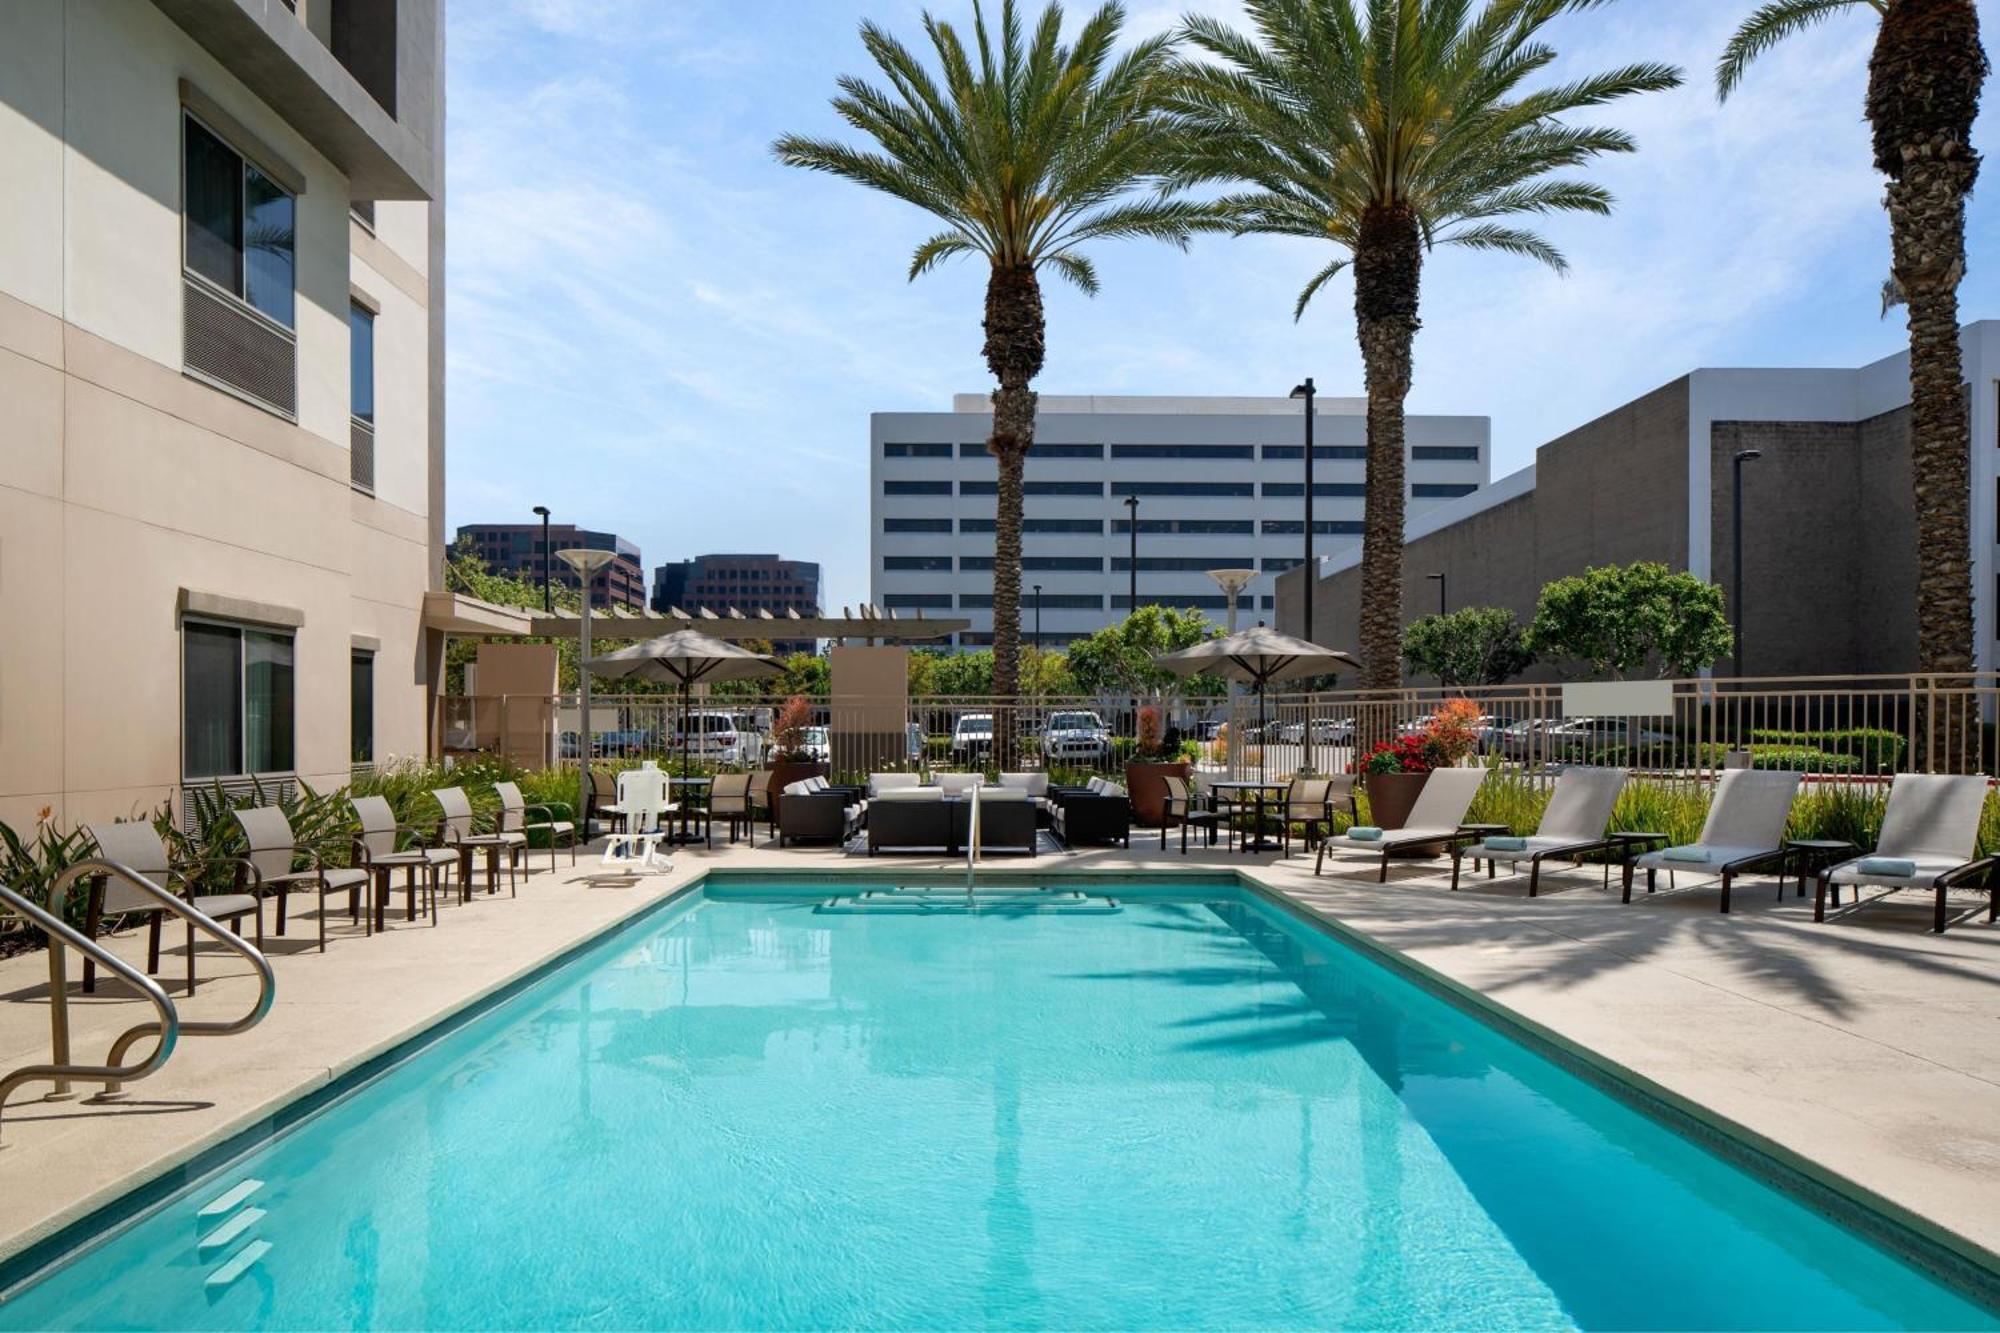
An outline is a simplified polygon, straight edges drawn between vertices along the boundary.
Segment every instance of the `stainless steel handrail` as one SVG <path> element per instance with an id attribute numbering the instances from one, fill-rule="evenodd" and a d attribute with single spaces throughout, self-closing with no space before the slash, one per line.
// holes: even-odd
<path id="1" fill-rule="evenodd" d="M 259 995 L 248 1012 L 230 1021 L 198 1020 L 180 1022 L 180 1034 L 187 1036 L 230 1036 L 250 1029 L 269 1013 L 275 998 L 275 975 L 264 953 L 193 905 L 191 901 L 176 894 L 128 866 L 109 858 L 95 857 L 71 864 L 55 881 L 49 893 L 49 903 L 59 911 L 74 883 L 96 875 L 113 875 L 156 901 L 162 909 L 179 916 L 247 961 L 259 977 Z M 51 940 L 52 1021 L 59 1026 L 60 1040 L 55 1059 L 67 1061 L 67 997 L 60 946 Z M 112 1049 L 111 1060 L 116 1061 L 140 1034 L 137 1029 L 123 1035 Z M 102 1096 L 114 1096 L 121 1090 L 115 1081 L 107 1086 Z"/>
<path id="2" fill-rule="evenodd" d="M 0 885 L 0 902 L 39 927 L 49 936 L 51 960 L 53 1057 L 51 1063 L 23 1066 L 0 1077 L 0 1113 L 9 1095 L 29 1082 L 50 1081 L 56 1084 L 55 1095 L 67 1094 L 71 1080 L 102 1081 L 109 1094 L 128 1082 L 149 1076 L 163 1066 L 175 1048 L 182 1027 L 175 1007 L 159 983 L 62 920 L 5 885 Z M 70 1064 L 63 954 L 65 944 L 80 951 L 139 990 L 158 1012 L 157 1021 L 136 1026 L 118 1037 L 104 1066 Z M 155 1049 L 140 1063 L 128 1066 L 117 1063 L 133 1043 L 149 1035 L 159 1037 Z"/>
<path id="3" fill-rule="evenodd" d="M 983 778 L 975 776 L 970 789 L 968 822 L 966 887 L 968 906 L 973 902 L 975 870 L 980 830 L 980 794 Z"/>

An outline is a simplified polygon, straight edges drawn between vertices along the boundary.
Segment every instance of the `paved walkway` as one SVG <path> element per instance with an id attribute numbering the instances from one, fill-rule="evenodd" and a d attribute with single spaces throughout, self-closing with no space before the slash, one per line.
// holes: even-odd
<path id="1" fill-rule="evenodd" d="M 1309 859 L 1159 852 L 1155 836 L 1136 847 L 995 863 L 995 868 L 1050 871 L 1226 868 L 1246 876 L 1632 1074 L 1668 1098 L 1746 1128 L 1806 1169 L 1860 1185 L 1920 1227 L 1954 1235 L 1998 1272 L 2000 1265 L 2000 933 L 1979 915 L 1940 938 L 1926 934 L 1929 908 L 1916 894 L 1816 927 L 1806 899 L 1774 903 L 1769 880 L 1740 886 L 1733 915 L 1718 915 L 1713 892 L 1690 890 L 1623 907 L 1593 871 L 1559 874 L 1533 902 L 1505 879 L 1448 893 L 1440 861 L 1398 867 L 1384 886 L 1357 862 L 1315 880 Z M 309 928 L 270 949 L 280 985 L 277 1006 L 262 1027 L 235 1039 L 186 1038 L 168 1066 L 117 1103 L 21 1101 L 6 1107 L 0 1126 L 0 1258 L 232 1134 L 714 869 L 777 869 L 804 875 L 949 867 L 960 862 L 744 846 L 678 851 L 668 872 L 601 876 L 592 855 L 550 874 L 545 853 L 520 893 L 446 905 L 440 928 L 397 922 L 370 941 L 340 915 L 327 954 L 314 952 Z M 38 953 L 0 963 L 0 1069 L 47 1058 L 46 966 Z M 99 995 L 72 1001 L 76 1054 L 91 1059 L 145 1008 L 105 981 Z M 185 1018 L 239 1013 L 255 992 L 247 968 L 204 947 L 198 995 L 180 1004 Z M 162 972 L 178 999 L 184 957 L 172 943 Z M 114 941 L 123 956 L 143 961 L 144 931 L 129 931 Z"/>

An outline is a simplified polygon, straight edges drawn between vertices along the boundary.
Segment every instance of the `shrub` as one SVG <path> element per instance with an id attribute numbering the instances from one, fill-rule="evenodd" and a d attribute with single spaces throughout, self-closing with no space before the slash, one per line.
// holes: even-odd
<path id="1" fill-rule="evenodd" d="M 1752 744 L 1749 748 L 1752 768 L 1761 770 L 1792 771 L 1821 774 L 1854 774 L 1862 771 L 1862 761 L 1851 754 L 1838 754 L 1808 746 Z M 1731 749 L 1741 748 L 1719 743 L 1705 743 L 1700 748 L 1701 761 L 1714 767 L 1723 767 Z"/>
<path id="2" fill-rule="evenodd" d="M 779 710 L 772 724 L 770 735 L 773 760 L 780 762 L 798 762 L 807 759 L 805 734 L 811 720 L 811 707 L 803 695 L 793 695 Z"/>
<path id="3" fill-rule="evenodd" d="M 1795 731 L 1756 728 L 1749 734 L 1753 744 L 1794 747 L 1809 747 L 1856 758 L 1861 766 L 1861 771 L 1883 773 L 1897 771 L 1907 747 L 1907 739 L 1899 733 L 1879 728 L 1850 728 L 1844 729 Z"/>

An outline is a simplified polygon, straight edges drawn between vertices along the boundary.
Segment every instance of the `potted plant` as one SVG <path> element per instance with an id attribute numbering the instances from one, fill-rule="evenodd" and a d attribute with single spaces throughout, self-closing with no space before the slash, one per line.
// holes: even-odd
<path id="1" fill-rule="evenodd" d="M 1145 705 L 1137 711 L 1133 752 L 1125 767 L 1125 781 L 1135 821 L 1156 826 L 1161 822 L 1166 794 L 1165 776 L 1188 778 L 1192 768 L 1181 755 L 1166 748 L 1163 712 L 1157 705 Z"/>
<path id="2" fill-rule="evenodd" d="M 1469 700 L 1455 699 L 1440 705 L 1419 730 L 1376 744 L 1355 765 L 1368 798 L 1371 823 L 1386 830 L 1404 827 L 1431 770 L 1458 765 L 1476 749 L 1477 737 L 1474 728 L 1479 708 Z"/>
<path id="3" fill-rule="evenodd" d="M 778 798 L 785 786 L 811 777 L 828 775 L 830 764 L 815 759 L 807 746 L 807 730 L 811 723 L 811 706 L 804 696 L 794 695 L 778 709 L 771 728 L 769 765 L 771 774 L 767 794 L 772 809 L 776 811 Z"/>

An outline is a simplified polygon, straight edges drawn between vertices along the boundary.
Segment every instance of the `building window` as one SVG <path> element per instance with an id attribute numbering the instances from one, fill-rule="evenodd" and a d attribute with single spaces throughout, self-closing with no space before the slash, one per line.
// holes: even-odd
<path id="1" fill-rule="evenodd" d="M 952 453 L 951 443 L 883 442 L 883 457 L 897 457 L 950 458 Z"/>
<path id="2" fill-rule="evenodd" d="M 1137 562 L 1139 571 L 1204 573 L 1210 569 L 1223 568 L 1252 568 L 1256 562 L 1250 557 L 1142 557 Z M 1129 557 L 1112 557 L 1111 565 L 1113 572 L 1130 572 L 1133 564 Z"/>
<path id="3" fill-rule="evenodd" d="M 357 765 L 373 763 L 374 757 L 374 652 L 356 649 L 351 656 L 350 679 L 351 761 Z"/>
<path id="4" fill-rule="evenodd" d="M 1357 535 L 1363 532 L 1363 523 L 1358 520 L 1315 520 L 1313 527 L 1315 535 Z M 1302 536 L 1305 530 L 1303 522 L 1295 520 L 1267 520 L 1262 520 L 1262 534 L 1269 536 Z"/>
<path id="5" fill-rule="evenodd" d="M 1029 571 L 1070 572 L 1087 572 L 1100 573 L 1104 570 L 1102 558 L 1094 556 L 1024 556 L 1021 561 L 1022 570 Z"/>
<path id="6" fill-rule="evenodd" d="M 1143 535 L 1250 535 L 1256 530 L 1252 520 L 1189 519 L 1140 519 L 1139 532 Z M 1113 520 L 1112 529 L 1115 534 L 1130 535 L 1131 520 Z"/>
<path id="7" fill-rule="evenodd" d="M 183 702 L 184 777 L 192 779 L 289 772 L 294 769 L 294 643 L 291 635 L 191 620 L 184 623 Z"/>
<path id="8" fill-rule="evenodd" d="M 1094 481 L 1023 481 L 1024 495 L 1065 496 L 1102 496 L 1104 484 Z M 959 483 L 959 494 L 966 496 L 992 496 L 997 494 L 997 481 L 966 480 Z"/>
<path id="9" fill-rule="evenodd" d="M 1478 462 L 1480 449 L 1476 446 L 1420 446 L 1412 446 L 1411 456 L 1414 461 L 1433 461 L 1442 462 L 1449 461 Z"/>
<path id="10" fill-rule="evenodd" d="M 375 420 L 375 314 L 356 301 L 350 305 L 351 355 L 350 394 L 351 414 L 354 419 L 373 427 Z"/>
<path id="11" fill-rule="evenodd" d="M 1254 447 L 1247 445 L 1187 445 L 1121 444 L 1111 446 L 1111 456 L 1115 459 L 1158 459 L 1249 460 L 1254 457 Z"/>
<path id="12" fill-rule="evenodd" d="M 884 596 L 883 605 L 890 608 L 909 609 L 949 609 L 953 603 L 952 593 L 889 593 Z"/>
<path id="13" fill-rule="evenodd" d="M 1276 572 L 1280 573 L 1295 568 L 1303 563 L 1303 557 L 1264 557 L 1261 562 L 1261 567 L 1264 572 Z"/>
<path id="14" fill-rule="evenodd" d="M 959 520 L 958 529 L 961 534 L 992 534 L 996 532 L 996 519 L 966 518 Z"/>
<path id="15" fill-rule="evenodd" d="M 294 238 L 295 204 L 292 196 L 191 116 L 184 116 L 184 150 L 185 268 L 289 329 L 295 325 Z"/>
<path id="16" fill-rule="evenodd" d="M 948 518 L 891 518 L 883 519 L 884 533 L 950 533 L 952 529 L 952 520 Z"/>
<path id="17" fill-rule="evenodd" d="M 1330 446 L 1314 445 L 1314 461 L 1366 461 L 1366 448 L 1362 446 Z M 1292 460 L 1304 461 L 1304 449 L 1302 445 L 1268 445 L 1262 447 L 1262 458 L 1267 461 Z"/>
<path id="18" fill-rule="evenodd" d="M 1366 488 L 1364 483 L 1321 483 L 1315 482 L 1313 490 L 1315 498 L 1344 498 L 1365 496 Z M 1263 483 L 1262 492 L 1265 498 L 1304 497 L 1304 483 Z"/>
<path id="19" fill-rule="evenodd" d="M 1250 482 L 1143 482 L 1115 481 L 1110 484 L 1111 495 L 1118 496 L 1248 497 L 1255 495 L 1255 484 Z"/>
<path id="20" fill-rule="evenodd" d="M 1099 444 L 1044 443 L 1038 442 L 1030 446 L 1028 457 L 1037 459 L 1048 458 L 1060 458 L 1073 459 L 1081 458 L 1100 459 L 1104 456 L 1104 446 Z M 986 442 L 962 442 L 959 447 L 960 457 L 989 457 L 990 453 Z"/>
<path id="21" fill-rule="evenodd" d="M 948 480 L 885 480 L 883 484 L 883 493 L 888 496 L 931 495 L 950 495 L 952 491 L 952 483 Z"/>
<path id="22" fill-rule="evenodd" d="M 1227 596 L 1216 594 L 1155 595 L 1141 594 L 1136 603 L 1140 606 L 1158 605 L 1168 607 L 1210 610 L 1227 610 L 1228 600 Z M 1110 599 L 1111 608 L 1115 610 L 1132 610 L 1133 603 L 1129 594 L 1114 594 Z"/>
<path id="23" fill-rule="evenodd" d="M 948 555 L 921 555 L 919 556 L 888 556 L 884 558 L 884 570 L 891 572 L 940 571 L 951 571 L 953 558 Z"/>
<path id="24" fill-rule="evenodd" d="M 963 572 L 969 572 L 990 571 L 994 568 L 995 558 L 991 556 L 960 556 L 959 561 L 959 569 Z"/>
<path id="25" fill-rule="evenodd" d="M 1104 528 L 1102 519 L 1063 519 L 1025 518 L 1022 525 L 1024 533 L 1103 534 Z"/>
<path id="26" fill-rule="evenodd" d="M 1455 498 L 1473 493 L 1478 488 L 1474 483 L 1417 483 L 1412 485 L 1411 492 L 1413 498 Z"/>

